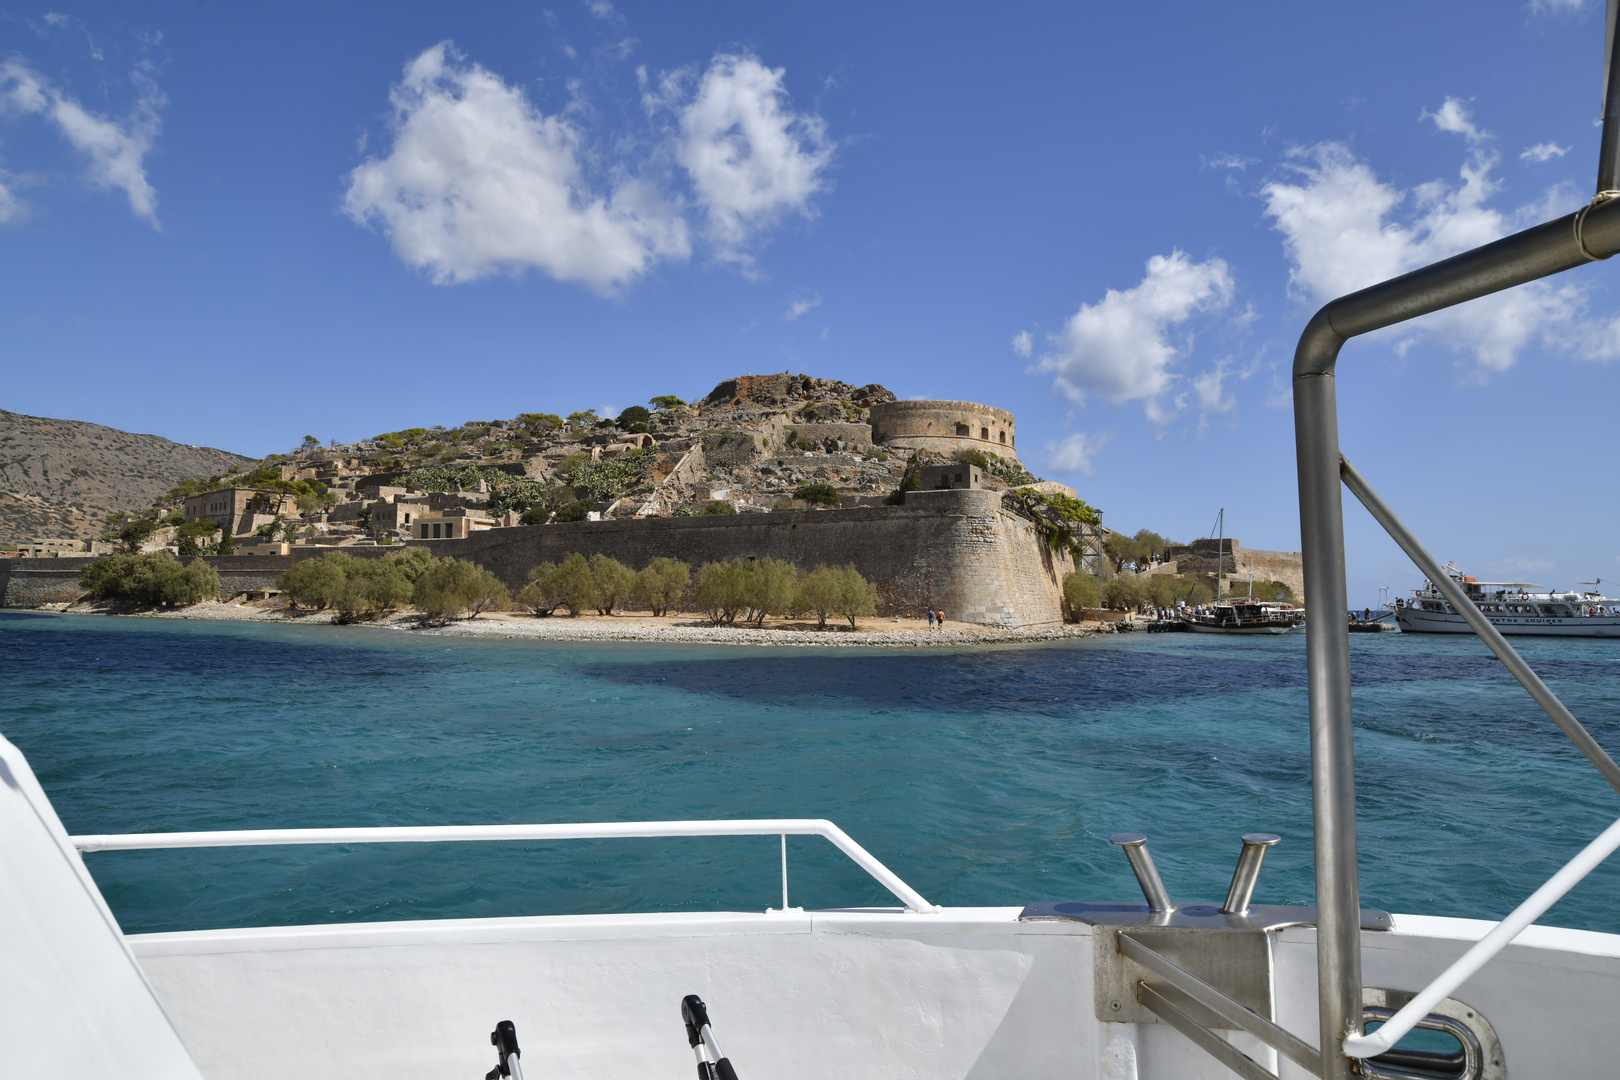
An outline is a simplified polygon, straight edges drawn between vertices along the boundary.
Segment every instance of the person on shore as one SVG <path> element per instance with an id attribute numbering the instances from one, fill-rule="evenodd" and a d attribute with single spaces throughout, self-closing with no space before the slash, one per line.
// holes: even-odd
<path id="1" fill-rule="evenodd" d="M 931 609 L 927 612 L 928 628 L 932 631 L 935 627 L 935 612 Z"/>
<path id="2" fill-rule="evenodd" d="M 942 609 L 936 612 L 936 616 L 939 628 L 942 630 L 946 620 L 945 613 Z"/>

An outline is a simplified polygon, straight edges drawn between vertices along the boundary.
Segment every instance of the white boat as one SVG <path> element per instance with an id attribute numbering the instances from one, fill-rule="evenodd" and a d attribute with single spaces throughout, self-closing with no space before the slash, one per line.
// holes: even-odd
<path id="1" fill-rule="evenodd" d="M 1481 581 L 1464 575 L 1448 564 L 1444 569 L 1486 620 L 1504 635 L 1522 635 L 1607 638 L 1620 636 L 1620 599 L 1606 597 L 1598 592 L 1551 591 L 1533 583 Z M 1428 580 L 1407 599 L 1396 599 L 1393 614 L 1402 631 L 1412 633 L 1475 634 L 1475 630 L 1432 581 Z M 1582 583 L 1597 586 L 1600 581 Z"/>
<path id="2" fill-rule="evenodd" d="M 1275 635 L 1287 633 L 1304 625 L 1304 612 L 1290 603 L 1237 599 L 1208 605 L 1201 611 L 1187 614 L 1184 618 L 1189 629 L 1196 632 L 1210 633 Z"/>

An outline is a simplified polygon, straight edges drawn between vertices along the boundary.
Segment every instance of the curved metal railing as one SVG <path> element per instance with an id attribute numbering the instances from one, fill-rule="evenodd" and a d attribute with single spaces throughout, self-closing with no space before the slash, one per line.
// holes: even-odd
<path id="1" fill-rule="evenodd" d="M 230 830 L 185 832 L 87 835 L 69 837 L 76 848 L 85 852 L 172 848 L 373 843 L 552 840 L 716 836 L 781 836 L 783 911 L 788 909 L 786 835 L 812 835 L 824 837 L 906 905 L 907 912 L 932 914 L 940 911 L 832 822 L 825 819 L 746 819 L 716 820 L 542 824 Z"/>

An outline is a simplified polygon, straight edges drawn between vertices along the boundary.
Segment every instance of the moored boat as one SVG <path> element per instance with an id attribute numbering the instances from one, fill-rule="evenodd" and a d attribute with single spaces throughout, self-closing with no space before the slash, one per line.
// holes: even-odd
<path id="1" fill-rule="evenodd" d="M 1505 635 L 1521 635 L 1607 638 L 1620 636 L 1620 599 L 1606 597 L 1599 592 L 1551 591 L 1537 584 L 1518 582 L 1488 582 L 1465 576 L 1449 565 L 1444 569 L 1490 624 Z M 1403 632 L 1470 634 L 1475 632 L 1433 581 L 1429 580 L 1408 599 L 1395 600 L 1394 618 Z M 1601 581 L 1585 583 L 1596 588 Z"/>
<path id="2" fill-rule="evenodd" d="M 1241 599 L 1209 605 L 1202 611 L 1189 614 L 1184 618 L 1191 631 L 1208 633 L 1259 634 L 1284 634 L 1304 625 L 1304 610 L 1287 603 Z"/>

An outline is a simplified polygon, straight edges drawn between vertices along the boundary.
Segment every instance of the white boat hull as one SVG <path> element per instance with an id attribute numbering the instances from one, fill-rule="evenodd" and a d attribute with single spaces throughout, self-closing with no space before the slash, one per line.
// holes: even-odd
<path id="1" fill-rule="evenodd" d="M 1486 617 L 1503 635 L 1545 636 L 1595 638 L 1620 638 L 1620 616 L 1548 616 L 1515 614 L 1511 615 L 1486 612 Z M 1396 610 L 1395 618 L 1403 632 L 1418 633 L 1474 634 L 1473 630 L 1460 615 L 1454 612 L 1432 612 L 1408 606 Z"/>
<path id="2" fill-rule="evenodd" d="M 1229 1080 L 1233 1074 L 1164 1023 L 1103 1023 L 1094 1002 L 1093 929 L 1079 922 L 1020 922 L 1018 907 L 946 909 L 935 916 L 884 911 L 606 915 L 288 927 L 131 936 L 130 946 L 193 1057 L 209 1080 L 349 1080 L 360 1075 L 420 1080 L 481 1076 L 494 1061 L 488 1034 L 498 1020 L 514 1020 L 530 1076 L 661 1080 L 690 1074 L 693 1064 L 677 1009 L 682 994 L 697 993 L 707 1002 L 719 1037 L 740 1075 L 780 1080 L 832 1076 L 932 1080 L 1014 1076 L 1034 1080 Z M 1612 1078 L 1619 1057 L 1620 937 L 1535 926 L 1470 981 L 1457 996 L 1486 1015 L 1502 1042 L 1509 1077 Z M 1414 991 L 1426 985 L 1494 923 L 1396 915 L 1393 932 L 1362 932 L 1365 985 Z M 1317 1038 L 1315 930 L 1301 925 L 1274 932 L 1270 949 L 1276 1020 L 1313 1045 Z M 1240 1032 L 1226 1038 L 1288 1079 L 1307 1075 Z"/>

